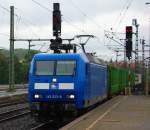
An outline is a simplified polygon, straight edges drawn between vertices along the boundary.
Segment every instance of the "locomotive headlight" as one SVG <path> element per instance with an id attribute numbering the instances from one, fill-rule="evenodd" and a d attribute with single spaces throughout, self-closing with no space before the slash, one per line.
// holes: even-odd
<path id="1" fill-rule="evenodd" d="M 41 95 L 35 94 L 34 97 L 36 99 L 38 99 L 40 96 Z"/>
<path id="2" fill-rule="evenodd" d="M 72 94 L 67 96 L 69 99 L 74 99 L 75 97 L 76 96 Z"/>
<path id="3" fill-rule="evenodd" d="M 74 95 L 70 95 L 70 99 L 74 99 L 76 97 Z"/>

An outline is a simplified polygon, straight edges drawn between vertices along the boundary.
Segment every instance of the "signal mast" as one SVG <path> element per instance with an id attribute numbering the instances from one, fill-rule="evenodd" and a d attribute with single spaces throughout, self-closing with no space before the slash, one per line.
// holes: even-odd
<path id="1" fill-rule="evenodd" d="M 75 44 L 71 44 L 71 41 L 75 39 L 74 38 L 72 39 L 63 39 L 59 36 L 61 36 L 61 14 L 60 7 L 59 3 L 53 3 L 53 36 L 55 36 L 55 39 L 51 39 L 50 49 L 54 51 L 54 53 L 62 53 L 62 49 L 63 50 L 67 53 L 71 51 L 69 50 L 73 50 L 74 53 L 76 53 L 76 46 Z M 65 40 L 69 42 L 69 44 L 64 44 L 61 42 Z"/>
<path id="2" fill-rule="evenodd" d="M 132 35 L 133 31 L 132 30 L 132 26 L 126 26 L 126 46 L 125 44 L 126 50 L 126 57 L 130 60 L 132 56 Z"/>
<path id="3" fill-rule="evenodd" d="M 84 45 L 85 47 L 85 45 L 88 41 L 90 38 L 94 38 L 94 36 L 92 35 L 78 35 L 71 39 L 63 39 L 59 36 L 61 36 L 61 14 L 60 7 L 59 3 L 53 3 L 53 36 L 55 36 L 55 39 L 51 39 L 50 42 L 51 42 L 50 47 L 50 49 L 54 51 L 54 53 L 62 53 L 62 49 L 63 50 L 67 53 L 69 53 L 72 49 L 75 54 L 77 51 L 76 47 L 78 46 L 75 44 L 71 44 L 71 41 L 75 39 L 73 38 L 79 38 L 81 41 L 81 38 L 87 38 L 87 39 L 84 43 L 80 43 L 80 45 L 84 53 L 86 53 L 85 50 Z M 64 40 L 69 42 L 69 44 L 63 44 L 63 42 Z"/>

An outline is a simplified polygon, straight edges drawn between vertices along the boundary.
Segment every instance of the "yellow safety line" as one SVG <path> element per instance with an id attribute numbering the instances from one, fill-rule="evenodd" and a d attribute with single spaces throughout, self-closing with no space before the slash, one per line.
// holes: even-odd
<path id="1" fill-rule="evenodd" d="M 123 100 L 120 101 L 116 103 L 103 114 L 96 120 L 87 128 L 85 129 L 87 130 L 91 130 L 89 129 L 93 128 L 94 125 L 98 123 L 98 121 L 102 120 L 106 115 L 119 105 L 122 101 Z M 124 100 L 128 97 L 127 96 L 122 99 Z"/>

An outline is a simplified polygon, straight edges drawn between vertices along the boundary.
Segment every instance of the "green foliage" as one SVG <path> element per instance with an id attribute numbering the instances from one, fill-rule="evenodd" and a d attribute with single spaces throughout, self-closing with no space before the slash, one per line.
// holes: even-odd
<path id="1" fill-rule="evenodd" d="M 14 61 L 15 59 L 14 65 L 15 63 L 14 67 L 15 71 L 15 83 L 19 84 L 23 83 L 27 83 L 28 81 L 28 74 L 30 62 L 32 59 L 33 55 L 34 55 L 40 51 L 32 50 L 31 49 L 29 53 L 28 50 L 24 49 L 17 49 L 16 51 L 15 49 L 15 54 Z M 8 84 L 9 82 L 9 51 L 7 50 L 2 50 L 4 49 L 0 50 L 0 84 Z"/>
<path id="2" fill-rule="evenodd" d="M 30 50 L 30 52 L 26 54 L 23 61 L 21 65 L 22 67 L 21 66 L 22 69 L 21 71 L 22 73 L 23 78 L 22 76 L 23 79 L 23 83 L 27 83 L 28 79 L 28 76 L 30 64 L 31 61 L 33 56 L 38 53 L 40 52 L 35 50 Z"/>
<path id="3" fill-rule="evenodd" d="M 29 63 L 32 59 L 32 57 L 36 54 L 40 52 L 36 50 L 31 50 L 30 52 L 26 54 L 24 58 L 26 63 L 27 61 Z"/>
<path id="4" fill-rule="evenodd" d="M 8 78 L 9 80 L 8 73 L 9 72 L 8 69 L 9 67 L 8 60 L 5 56 L 5 55 L 0 52 L 0 84 L 4 84 L 8 83 Z"/>

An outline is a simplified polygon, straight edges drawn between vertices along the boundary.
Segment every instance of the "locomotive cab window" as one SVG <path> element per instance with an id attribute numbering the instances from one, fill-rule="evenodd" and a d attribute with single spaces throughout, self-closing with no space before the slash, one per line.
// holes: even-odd
<path id="1" fill-rule="evenodd" d="M 53 75 L 54 73 L 54 61 L 36 61 L 36 70 L 35 74 L 38 75 Z"/>
<path id="2" fill-rule="evenodd" d="M 76 63 L 75 61 L 57 61 L 56 74 L 57 75 L 75 75 L 75 71 Z"/>

